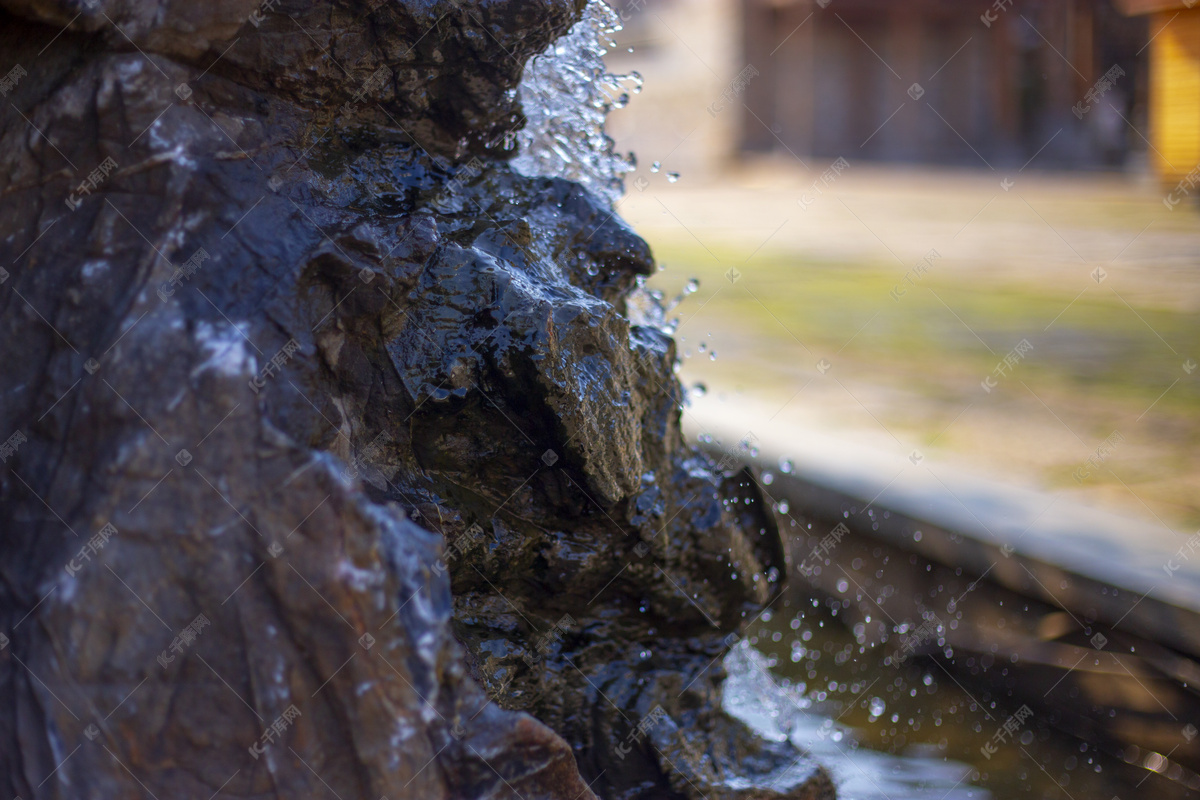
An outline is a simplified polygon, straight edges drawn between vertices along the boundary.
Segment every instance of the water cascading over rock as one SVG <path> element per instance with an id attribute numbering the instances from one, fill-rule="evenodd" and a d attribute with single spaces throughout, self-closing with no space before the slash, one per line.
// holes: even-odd
<path id="1" fill-rule="evenodd" d="M 584 150 L 553 146 L 563 129 L 537 119 L 520 133 L 533 99 L 581 50 L 550 52 L 520 85 L 526 61 L 575 27 L 575 40 L 604 27 L 604 11 L 575 0 L 302 3 L 286 0 L 199 5 L 163 0 L 0 0 L 5 106 L 0 113 L 0 352 L 3 363 L 0 604 L 0 792 L 29 799 L 138 797 L 541 798 L 828 798 L 827 775 L 798 751 L 758 739 L 719 710 L 720 658 L 739 627 L 779 593 L 785 567 L 777 532 L 749 476 L 725 472 L 681 441 L 674 341 L 625 306 L 653 262 L 648 247 L 612 212 L 622 170 L 597 128 L 579 132 Z"/>

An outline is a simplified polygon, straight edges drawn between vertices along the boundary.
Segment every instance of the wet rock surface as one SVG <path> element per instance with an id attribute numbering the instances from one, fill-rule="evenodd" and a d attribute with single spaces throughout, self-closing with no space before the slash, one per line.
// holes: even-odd
<path id="1" fill-rule="evenodd" d="M 779 594 L 785 568 L 778 534 L 748 473 L 728 473 L 681 442 L 674 342 L 652 325 L 634 324 L 626 299 L 654 266 L 649 249 L 600 198 L 566 179 L 524 177 L 508 166 L 507 133 L 521 122 L 515 89 L 526 60 L 568 29 L 584 10 L 577 0 L 299 4 L 2 0 L 3 72 L 16 77 L 0 117 L 0 353 L 3 365 L 0 577 L 0 792 L 32 798 L 325 796 L 349 798 L 827 798 L 833 790 L 824 772 L 795 750 L 757 737 L 720 710 L 721 658 L 743 624 Z"/>

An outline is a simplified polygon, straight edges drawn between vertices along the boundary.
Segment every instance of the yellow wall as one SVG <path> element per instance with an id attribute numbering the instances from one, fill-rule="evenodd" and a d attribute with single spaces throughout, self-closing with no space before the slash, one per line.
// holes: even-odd
<path id="1" fill-rule="evenodd" d="M 1173 183 L 1200 165 L 1200 7 L 1179 12 L 1160 12 L 1155 14 L 1151 26 L 1151 33 L 1158 32 L 1152 43 L 1150 56 L 1151 136 L 1156 153 L 1152 151 L 1158 173 L 1169 183 Z"/>

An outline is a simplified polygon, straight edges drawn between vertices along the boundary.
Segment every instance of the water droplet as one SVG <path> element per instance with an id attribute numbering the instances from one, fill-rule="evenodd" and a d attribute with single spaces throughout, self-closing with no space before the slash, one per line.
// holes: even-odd
<path id="1" fill-rule="evenodd" d="M 790 506 L 787 500 L 780 500 L 777 506 L 777 510 L 782 514 L 787 514 L 790 510 Z"/>
<path id="2" fill-rule="evenodd" d="M 774 480 L 774 474 L 769 471 L 764 471 L 761 476 L 761 480 L 764 485 L 769 485 L 773 484 Z"/>
<path id="3" fill-rule="evenodd" d="M 780 471 L 786 474 L 790 474 L 794 468 L 794 463 L 791 459 L 785 458 L 781 458 L 779 461 L 779 465 Z"/>
<path id="4" fill-rule="evenodd" d="M 869 712 L 872 718 L 880 718 L 886 709 L 885 701 L 878 697 L 873 697 L 869 703 Z"/>
<path id="5" fill-rule="evenodd" d="M 692 277 L 688 282 L 685 290 L 687 294 L 695 293 L 700 288 L 700 282 L 698 278 Z"/>
<path id="6" fill-rule="evenodd" d="M 660 171 L 661 167 L 661 163 L 658 161 L 654 161 L 651 166 L 650 170 L 652 173 L 656 173 Z"/>
<path id="7" fill-rule="evenodd" d="M 715 361 L 717 357 L 717 353 L 714 349 L 710 354 L 710 359 L 711 361 Z"/>
<path id="8" fill-rule="evenodd" d="M 678 181 L 681 175 L 677 172 L 667 172 L 667 179 L 669 183 L 674 183 Z"/>
<path id="9" fill-rule="evenodd" d="M 696 397 L 704 397 L 707 393 L 707 388 L 704 383 L 698 382 L 691 387 L 690 393 Z"/>

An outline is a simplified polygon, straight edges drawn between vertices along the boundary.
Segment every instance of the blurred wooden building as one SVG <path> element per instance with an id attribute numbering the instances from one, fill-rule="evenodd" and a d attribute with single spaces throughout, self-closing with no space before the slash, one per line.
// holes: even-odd
<path id="1" fill-rule="evenodd" d="M 742 152 L 787 151 L 806 157 L 960 164 L 1009 168 L 1037 159 L 1036 167 L 1095 168 L 1123 165 L 1132 153 L 1145 151 L 1147 19 L 1124 14 L 1104 0 L 741 0 L 743 63 L 753 65 L 760 74 L 745 89 L 739 148 Z"/>
<path id="2" fill-rule="evenodd" d="M 1151 159 L 1157 173 L 1170 185 L 1192 174 L 1200 164 L 1200 5 L 1194 0 L 1119 0 L 1120 9 L 1127 14 L 1149 17 L 1149 91 Z"/>

